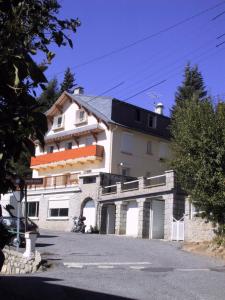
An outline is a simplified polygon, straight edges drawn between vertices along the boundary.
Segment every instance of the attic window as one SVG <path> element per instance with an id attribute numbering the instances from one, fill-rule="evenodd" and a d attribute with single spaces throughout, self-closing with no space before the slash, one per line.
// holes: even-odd
<path id="1" fill-rule="evenodd" d="M 79 124 L 83 123 L 87 121 L 87 113 L 82 109 L 78 110 L 77 110 L 76 114 L 76 118 L 75 123 L 76 125 Z"/>
<path id="2" fill-rule="evenodd" d="M 148 117 L 148 124 L 147 124 L 149 128 L 156 128 L 157 119 L 156 116 L 152 115 L 149 114 Z"/>
<path id="3" fill-rule="evenodd" d="M 140 122 L 141 120 L 141 113 L 139 109 L 136 109 L 135 112 L 135 121 Z"/>
<path id="4" fill-rule="evenodd" d="M 64 117 L 63 115 L 59 115 L 55 117 L 54 116 L 53 129 L 54 130 L 63 129 L 64 127 Z"/>

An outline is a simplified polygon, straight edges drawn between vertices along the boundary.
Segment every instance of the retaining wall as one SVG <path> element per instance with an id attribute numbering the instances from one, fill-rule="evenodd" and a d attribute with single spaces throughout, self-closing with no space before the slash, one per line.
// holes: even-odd
<path id="1" fill-rule="evenodd" d="M 33 257 L 29 259 L 23 257 L 23 253 L 20 253 L 10 249 L 11 248 L 4 248 L 3 251 L 5 258 L 1 273 L 4 274 L 23 274 L 32 273 L 36 272 L 40 265 L 41 261 L 41 257 L 40 253 L 36 251 Z"/>

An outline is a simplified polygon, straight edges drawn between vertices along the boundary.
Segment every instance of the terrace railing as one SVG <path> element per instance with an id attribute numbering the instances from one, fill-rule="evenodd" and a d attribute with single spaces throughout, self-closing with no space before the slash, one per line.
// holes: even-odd
<path id="1" fill-rule="evenodd" d="M 28 189 L 37 189 L 56 188 L 70 186 L 77 185 L 78 183 L 78 174 L 64 174 L 66 175 L 52 176 L 44 177 L 43 180 L 43 184 L 41 185 L 30 185 L 29 184 Z"/>

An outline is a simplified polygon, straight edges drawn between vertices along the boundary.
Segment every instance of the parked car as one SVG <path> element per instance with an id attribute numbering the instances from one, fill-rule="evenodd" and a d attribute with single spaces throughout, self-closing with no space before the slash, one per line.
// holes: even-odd
<path id="1" fill-rule="evenodd" d="M 9 231 L 10 235 L 10 245 L 16 246 L 17 244 L 17 217 L 9 216 L 2 216 L 0 219 L 0 224 L 1 222 L 8 231 Z M 25 229 L 25 219 L 26 218 L 22 217 L 20 219 L 20 226 L 19 233 L 20 231 L 19 238 L 19 245 L 22 246 L 25 244 L 25 235 L 24 237 Z M 39 229 L 38 225 L 34 223 L 31 219 L 28 218 L 27 223 L 27 231 L 31 231 L 37 233 L 38 237 L 39 235 Z"/>

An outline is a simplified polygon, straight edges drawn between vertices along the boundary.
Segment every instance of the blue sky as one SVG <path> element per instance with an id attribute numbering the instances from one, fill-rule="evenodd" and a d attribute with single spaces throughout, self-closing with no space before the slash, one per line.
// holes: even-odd
<path id="1" fill-rule="evenodd" d="M 155 102 L 162 101 L 165 106 L 165 113 L 169 115 L 169 110 L 174 102 L 174 95 L 178 85 L 182 82 L 184 67 L 188 61 L 199 66 L 209 93 L 214 96 L 221 95 L 225 100 L 225 44 L 216 49 L 216 45 L 225 41 L 225 36 L 219 39 L 216 38 L 225 33 L 225 14 L 212 21 L 213 18 L 225 10 L 225 1 L 207 0 L 81 0 L 73 1 L 69 0 L 58 1 L 62 6 L 59 17 L 66 18 L 79 18 L 82 24 L 78 29 L 76 35 L 72 37 L 74 44 L 74 49 L 53 47 L 56 57 L 46 73 L 48 80 L 56 76 L 61 82 L 64 71 L 69 65 L 75 74 L 77 84 L 83 86 L 87 95 L 100 95 L 106 91 L 112 89 L 106 94 L 142 107 L 153 110 Z M 215 8 L 178 26 L 137 43 L 133 46 L 117 52 L 102 59 L 98 59 L 91 63 L 84 64 L 91 60 L 127 46 L 146 37 L 161 31 L 219 3 L 223 3 Z M 134 97 L 129 97 L 165 80 L 165 82 Z"/>

